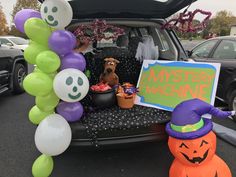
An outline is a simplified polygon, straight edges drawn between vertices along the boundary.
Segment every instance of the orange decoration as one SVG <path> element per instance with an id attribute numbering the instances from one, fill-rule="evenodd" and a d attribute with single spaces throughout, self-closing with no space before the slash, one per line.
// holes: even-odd
<path id="1" fill-rule="evenodd" d="M 128 83 L 124 83 L 122 86 L 118 86 L 117 91 L 117 95 L 116 93 L 117 99 L 117 100 L 119 107 L 123 108 L 124 109 L 130 109 L 134 106 L 134 102 L 136 94 L 138 91 L 138 89 L 134 87 L 134 85 L 127 82 Z"/>
<path id="2" fill-rule="evenodd" d="M 216 136 L 211 130 L 209 133 L 199 138 L 193 139 L 191 140 L 177 139 L 170 136 L 168 141 L 168 145 L 171 152 L 174 155 L 175 159 L 172 164 L 169 173 L 169 177 L 232 177 L 230 170 L 225 162 L 215 154 L 216 148 Z"/>

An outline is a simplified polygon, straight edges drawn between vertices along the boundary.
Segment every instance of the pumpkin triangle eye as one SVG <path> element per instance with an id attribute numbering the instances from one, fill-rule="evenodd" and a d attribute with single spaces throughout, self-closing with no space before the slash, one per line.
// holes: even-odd
<path id="1" fill-rule="evenodd" d="M 180 148 L 184 147 L 188 149 L 189 149 L 188 146 L 183 143 L 179 146 Z"/>
<path id="2" fill-rule="evenodd" d="M 204 144 L 208 144 L 209 143 L 204 140 L 203 139 L 200 146 L 201 148 Z"/>

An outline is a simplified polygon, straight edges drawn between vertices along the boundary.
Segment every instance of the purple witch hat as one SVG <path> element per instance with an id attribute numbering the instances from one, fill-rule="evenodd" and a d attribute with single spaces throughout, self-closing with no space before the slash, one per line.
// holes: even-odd
<path id="1" fill-rule="evenodd" d="M 202 115 L 206 114 L 210 114 L 216 117 L 221 118 L 226 118 L 231 115 L 235 115 L 235 112 L 226 111 L 222 111 L 207 103 L 201 100 L 197 99 L 192 99 L 183 102 L 177 105 L 174 110 L 172 114 L 171 121 L 167 124 L 166 129 L 167 133 L 171 136 L 175 138 L 182 139 L 194 139 L 205 135 L 212 130 L 213 125 L 211 119 L 203 118 L 202 119 Z"/>

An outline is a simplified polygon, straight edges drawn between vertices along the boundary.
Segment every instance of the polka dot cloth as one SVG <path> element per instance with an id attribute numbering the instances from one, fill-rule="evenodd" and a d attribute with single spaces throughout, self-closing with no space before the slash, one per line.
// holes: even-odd
<path id="1" fill-rule="evenodd" d="M 136 105 L 131 109 L 122 109 L 117 106 L 112 107 L 112 108 L 100 110 L 91 110 L 85 114 L 81 122 L 85 126 L 86 130 L 86 132 L 91 139 L 93 144 L 97 145 L 96 141 L 100 133 L 109 131 L 110 132 L 117 132 L 133 129 L 133 130 L 145 127 L 148 127 L 154 124 L 160 123 L 164 123 L 168 121 L 169 121 L 170 116 L 170 112 L 165 111 L 157 109 Z M 80 137 L 79 131 L 77 134 L 73 135 L 75 139 L 79 137 Z M 76 122 L 72 127 L 76 127 Z"/>

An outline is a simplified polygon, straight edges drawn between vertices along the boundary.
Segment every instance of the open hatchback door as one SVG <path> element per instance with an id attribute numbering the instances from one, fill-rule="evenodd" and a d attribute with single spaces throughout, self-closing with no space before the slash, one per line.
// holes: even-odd
<path id="1" fill-rule="evenodd" d="M 68 2 L 72 5 L 74 15 L 74 19 L 80 19 L 89 18 L 87 19 L 96 18 L 162 18 L 166 18 L 177 12 L 190 4 L 196 0 L 72 0 Z"/>

